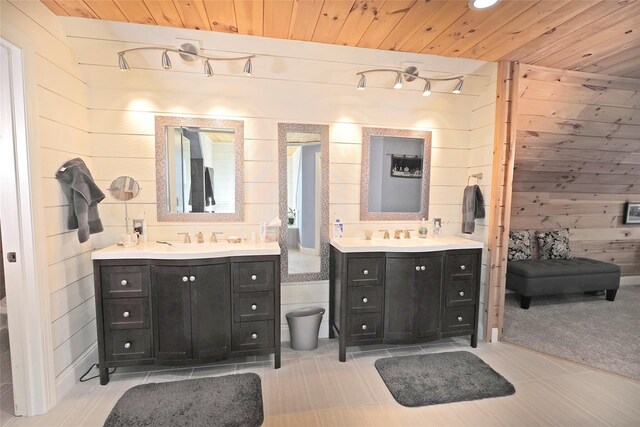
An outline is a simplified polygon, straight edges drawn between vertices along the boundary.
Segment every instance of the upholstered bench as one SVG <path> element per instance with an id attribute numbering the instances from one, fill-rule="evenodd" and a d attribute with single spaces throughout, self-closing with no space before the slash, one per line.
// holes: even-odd
<path id="1" fill-rule="evenodd" d="M 614 264 L 585 258 L 571 258 L 569 259 L 552 259 L 509 261 L 507 267 L 506 288 L 519 294 L 521 299 L 521 308 L 528 309 L 533 296 L 560 294 L 583 292 L 606 291 L 606 300 L 614 301 L 620 282 L 620 267 Z"/>

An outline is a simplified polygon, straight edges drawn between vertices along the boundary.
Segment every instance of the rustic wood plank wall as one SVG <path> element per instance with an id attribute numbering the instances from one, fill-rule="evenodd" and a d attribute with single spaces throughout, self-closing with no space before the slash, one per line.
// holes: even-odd
<path id="1" fill-rule="evenodd" d="M 520 64 L 519 72 L 517 128 L 510 229 L 547 230 L 561 228 L 570 228 L 572 252 L 578 256 L 617 263 L 621 267 L 623 276 L 640 276 L 640 225 L 623 225 L 623 210 L 625 201 L 640 201 L 640 80 L 552 69 Z"/>

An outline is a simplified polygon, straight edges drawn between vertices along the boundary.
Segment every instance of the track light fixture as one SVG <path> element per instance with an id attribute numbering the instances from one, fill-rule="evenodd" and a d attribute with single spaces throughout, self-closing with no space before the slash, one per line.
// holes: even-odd
<path id="1" fill-rule="evenodd" d="M 459 81 L 451 93 L 459 94 L 461 92 L 463 85 L 463 76 L 456 76 L 444 78 L 430 78 L 419 76 L 419 73 L 416 67 L 407 67 L 404 71 L 393 69 L 376 69 L 360 71 L 355 74 L 361 76 L 356 89 L 360 90 L 364 90 L 366 86 L 366 82 L 365 75 L 369 73 L 392 72 L 396 74 L 396 79 L 393 87 L 396 89 L 400 89 L 403 85 L 403 81 L 410 82 L 417 80 L 421 80 L 425 82 L 425 85 L 422 94 L 424 96 L 429 96 L 431 93 L 431 81 L 452 81 L 456 80 Z"/>
<path id="2" fill-rule="evenodd" d="M 249 55 L 237 57 L 213 57 L 204 55 L 197 53 L 197 49 L 193 44 L 185 43 L 179 49 L 160 47 L 142 47 L 129 49 L 118 52 L 118 64 L 121 71 L 130 71 L 129 65 L 125 58 L 125 54 L 135 51 L 150 50 L 162 51 L 161 60 L 162 68 L 171 70 L 172 66 L 169 53 L 178 53 L 184 60 L 191 61 L 198 59 L 204 60 L 204 74 L 207 78 L 213 76 L 213 69 L 209 61 L 225 61 L 246 60 L 244 67 L 244 74 L 248 75 L 252 75 L 252 64 L 251 59 L 256 55 Z"/>

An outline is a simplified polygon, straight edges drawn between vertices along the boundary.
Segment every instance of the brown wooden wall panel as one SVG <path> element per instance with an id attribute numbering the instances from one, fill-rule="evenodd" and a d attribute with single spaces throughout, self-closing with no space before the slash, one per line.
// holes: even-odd
<path id="1" fill-rule="evenodd" d="M 568 228 L 574 255 L 615 263 L 621 267 L 623 275 L 640 275 L 640 226 L 623 224 L 625 201 L 640 201 L 640 80 L 565 71 L 521 64 L 520 69 L 515 161 L 510 225 L 512 229 L 546 230 Z"/>

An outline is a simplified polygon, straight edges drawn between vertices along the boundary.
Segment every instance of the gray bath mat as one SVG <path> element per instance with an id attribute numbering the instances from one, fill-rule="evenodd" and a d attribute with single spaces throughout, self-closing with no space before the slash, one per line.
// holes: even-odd
<path id="1" fill-rule="evenodd" d="M 515 393 L 514 386 L 475 355 L 463 351 L 384 358 L 376 360 L 375 365 L 382 378 L 396 401 L 403 406 L 414 407 L 453 402 L 473 400 L 510 395 Z"/>
<path id="2" fill-rule="evenodd" d="M 263 408 L 260 376 L 252 373 L 160 383 L 153 383 L 136 386 L 128 390 L 118 401 L 104 423 L 104 427 L 159 426 L 188 426 L 192 427 L 209 426 L 260 426 L 263 421 Z"/>

